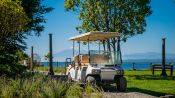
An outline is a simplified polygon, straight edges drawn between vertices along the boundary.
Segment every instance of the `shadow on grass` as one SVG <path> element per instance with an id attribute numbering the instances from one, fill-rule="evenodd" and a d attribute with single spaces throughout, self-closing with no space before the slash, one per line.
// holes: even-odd
<path id="1" fill-rule="evenodd" d="M 131 78 L 137 79 L 140 80 L 175 80 L 175 76 L 171 76 L 163 77 L 158 75 L 152 76 L 154 75 L 125 75 Z"/>
<path id="2" fill-rule="evenodd" d="M 147 90 L 134 87 L 130 87 L 129 89 L 128 87 L 126 92 L 137 92 L 146 94 L 159 97 L 162 96 L 168 95 L 168 93 L 157 92 L 155 91 Z M 115 86 L 110 86 L 110 85 L 106 87 L 103 87 L 104 92 L 109 92 L 114 93 L 119 92 Z M 173 95 L 172 93 L 171 95 Z"/>
<path id="3" fill-rule="evenodd" d="M 127 92 L 138 92 L 151 95 L 154 96 L 160 97 L 161 96 L 167 95 L 169 94 L 165 93 L 153 91 L 143 89 L 132 87 L 131 88 L 127 88 Z"/>

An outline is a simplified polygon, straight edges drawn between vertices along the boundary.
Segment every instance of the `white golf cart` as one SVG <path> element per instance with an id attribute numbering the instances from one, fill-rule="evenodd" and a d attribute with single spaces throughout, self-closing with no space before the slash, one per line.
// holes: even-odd
<path id="1" fill-rule="evenodd" d="M 117 83 L 117 89 L 120 91 L 126 91 L 127 86 L 127 82 L 125 78 L 123 77 L 124 75 L 124 70 L 119 65 L 121 64 L 120 51 L 113 52 L 105 50 L 100 50 L 100 41 L 105 41 L 112 38 L 116 38 L 119 37 L 119 34 L 114 32 L 91 32 L 83 34 L 74 37 L 70 37 L 72 38 L 68 39 L 73 41 L 73 58 L 67 58 L 66 61 L 65 66 L 66 64 L 66 75 L 68 75 L 68 80 L 69 82 L 74 81 L 79 82 L 84 84 L 86 83 L 106 84 Z M 88 45 L 88 53 L 86 54 L 81 54 L 80 51 L 80 42 L 86 42 Z M 90 45 L 88 44 L 93 41 L 99 41 L 99 49 L 97 50 L 90 50 Z M 79 54 L 75 56 L 74 55 L 74 50 L 75 52 L 74 45 L 74 41 L 78 41 L 79 45 Z"/>

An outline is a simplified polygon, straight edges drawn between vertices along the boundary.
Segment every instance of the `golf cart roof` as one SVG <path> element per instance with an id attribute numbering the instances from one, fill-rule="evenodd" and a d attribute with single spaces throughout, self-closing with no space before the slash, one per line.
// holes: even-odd
<path id="1" fill-rule="evenodd" d="M 113 32 L 103 32 L 98 31 L 94 32 L 90 32 L 86 33 L 73 37 L 69 38 L 69 40 L 80 41 L 93 41 L 102 40 L 106 40 L 112 38 L 119 37 L 120 36 L 119 33 Z"/>

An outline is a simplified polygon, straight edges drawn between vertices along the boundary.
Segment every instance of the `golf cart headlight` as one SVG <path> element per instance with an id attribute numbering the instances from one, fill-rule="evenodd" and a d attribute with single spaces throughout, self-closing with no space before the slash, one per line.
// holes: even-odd
<path id="1" fill-rule="evenodd" d="M 100 74 L 102 72 L 100 70 L 94 69 L 92 70 L 92 74 Z"/>

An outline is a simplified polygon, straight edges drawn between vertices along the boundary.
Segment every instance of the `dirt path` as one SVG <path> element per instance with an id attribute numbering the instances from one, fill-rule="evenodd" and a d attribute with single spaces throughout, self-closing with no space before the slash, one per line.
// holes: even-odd
<path id="1" fill-rule="evenodd" d="M 157 97 L 146 94 L 135 92 L 127 92 L 123 93 L 119 92 L 113 93 L 115 92 L 104 92 L 103 94 L 103 98 L 159 98 Z"/>

